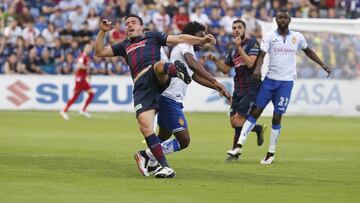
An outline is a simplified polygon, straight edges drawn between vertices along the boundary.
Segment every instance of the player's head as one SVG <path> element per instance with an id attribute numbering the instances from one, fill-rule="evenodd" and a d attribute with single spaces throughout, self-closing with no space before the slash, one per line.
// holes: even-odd
<path id="1" fill-rule="evenodd" d="M 233 20 L 232 28 L 233 36 L 234 38 L 241 37 L 239 38 L 243 39 L 245 38 L 246 24 L 243 20 L 238 19 L 234 21 Z"/>
<path id="2" fill-rule="evenodd" d="M 187 23 L 182 32 L 182 34 L 187 34 L 200 37 L 204 37 L 205 35 L 205 33 L 206 27 L 202 24 L 198 22 L 194 21 Z M 194 48 L 195 50 L 199 50 L 201 49 L 201 45 L 195 45 Z"/>
<path id="3" fill-rule="evenodd" d="M 143 23 L 142 19 L 139 16 L 132 14 L 128 16 L 127 16 L 125 20 L 125 27 L 127 36 L 130 38 L 136 37 L 141 35 L 143 31 Z"/>
<path id="4" fill-rule="evenodd" d="M 276 21 L 277 25 L 280 30 L 284 30 L 288 29 L 289 25 L 289 24 L 291 21 L 291 17 L 289 11 L 286 9 L 279 9 L 277 12 L 276 17 Z"/>

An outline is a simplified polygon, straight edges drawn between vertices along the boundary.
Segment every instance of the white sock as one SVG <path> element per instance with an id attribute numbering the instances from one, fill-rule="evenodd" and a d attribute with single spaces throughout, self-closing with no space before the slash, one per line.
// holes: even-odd
<path id="1" fill-rule="evenodd" d="M 269 148 L 268 152 L 273 153 L 275 153 L 276 144 L 277 144 L 280 134 L 281 127 L 276 127 L 275 130 L 273 125 L 273 128 L 271 130 L 270 141 Z"/>
<path id="2" fill-rule="evenodd" d="M 252 122 L 247 119 L 244 124 L 241 131 L 239 139 L 237 143 L 243 145 L 244 145 L 245 142 L 249 134 L 254 127 L 256 123 L 256 120 L 252 120 L 254 121 Z"/>
<path id="3" fill-rule="evenodd" d="M 173 153 L 174 152 L 179 151 L 181 150 L 180 145 L 177 139 L 175 138 L 171 139 L 169 139 L 161 143 L 161 145 L 164 155 Z M 147 155 L 148 155 L 150 159 L 154 160 L 155 158 L 150 149 L 146 149 L 145 151 Z"/>

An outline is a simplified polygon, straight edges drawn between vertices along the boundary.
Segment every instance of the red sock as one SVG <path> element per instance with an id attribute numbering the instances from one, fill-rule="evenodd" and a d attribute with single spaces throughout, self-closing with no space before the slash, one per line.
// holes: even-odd
<path id="1" fill-rule="evenodd" d="M 77 92 L 75 92 L 72 98 L 68 101 L 66 106 L 64 110 L 64 112 L 67 112 L 70 107 L 76 100 L 79 96 L 81 92 L 79 91 Z"/>
<path id="2" fill-rule="evenodd" d="M 94 93 L 90 92 L 85 104 L 83 108 L 83 111 L 86 111 L 87 106 L 90 104 L 94 97 Z"/>

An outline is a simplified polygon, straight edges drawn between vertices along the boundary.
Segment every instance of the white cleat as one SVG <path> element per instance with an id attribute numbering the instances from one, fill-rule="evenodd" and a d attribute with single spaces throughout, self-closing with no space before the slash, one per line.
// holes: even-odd
<path id="1" fill-rule="evenodd" d="M 274 162 L 275 157 L 274 153 L 270 153 L 268 152 L 266 156 L 263 160 L 260 161 L 260 163 L 266 165 L 270 164 Z"/>
<path id="2" fill-rule="evenodd" d="M 153 160 L 150 158 L 147 164 L 147 167 L 146 167 L 149 174 L 152 175 L 153 175 L 160 171 L 162 168 L 161 166 L 156 159 Z"/>
<path id="3" fill-rule="evenodd" d="M 86 111 L 81 110 L 80 109 L 79 114 L 87 118 L 91 118 L 91 115 Z"/>
<path id="4" fill-rule="evenodd" d="M 68 121 L 69 120 L 69 116 L 68 116 L 67 112 L 61 111 L 59 113 L 62 117 L 64 120 Z"/>
<path id="5" fill-rule="evenodd" d="M 144 176 L 149 176 L 149 174 L 146 167 L 147 165 L 148 160 L 139 153 L 141 152 L 137 152 L 136 154 L 135 152 L 134 158 L 137 164 L 139 172 Z"/>
<path id="6" fill-rule="evenodd" d="M 242 149 L 238 147 L 235 148 L 227 151 L 227 159 L 226 157 L 225 162 L 230 162 L 239 160 L 239 156 L 241 155 L 242 151 Z"/>
<path id="7" fill-rule="evenodd" d="M 175 171 L 172 169 L 168 167 L 165 167 L 161 168 L 161 170 L 155 173 L 155 178 L 172 178 L 176 176 Z"/>

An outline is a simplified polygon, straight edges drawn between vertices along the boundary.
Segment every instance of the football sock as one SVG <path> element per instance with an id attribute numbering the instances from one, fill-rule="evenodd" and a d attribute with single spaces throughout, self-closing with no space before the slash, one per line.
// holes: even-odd
<path id="1" fill-rule="evenodd" d="M 273 125 L 271 130 L 270 139 L 269 149 L 268 152 L 273 153 L 275 153 L 275 150 L 277 142 L 279 138 L 281 127 L 281 125 Z"/>
<path id="2" fill-rule="evenodd" d="M 88 97 L 83 108 L 83 111 L 86 111 L 87 106 L 90 104 L 94 97 L 94 93 L 90 92 L 92 93 L 89 93 Z"/>
<path id="3" fill-rule="evenodd" d="M 179 151 L 181 150 L 180 145 L 177 139 L 175 138 L 171 139 L 169 139 L 161 143 L 162 149 L 164 153 L 165 154 L 169 154 L 174 152 Z"/>
<path id="4" fill-rule="evenodd" d="M 164 66 L 163 70 L 165 71 L 163 72 L 171 77 L 176 77 L 177 75 L 177 71 L 176 66 L 172 63 L 165 63 Z"/>
<path id="5" fill-rule="evenodd" d="M 165 155 L 168 154 L 178 151 L 182 150 L 181 149 L 180 145 L 177 139 L 175 138 L 171 139 L 169 139 L 165 141 L 162 142 L 161 145 L 163 152 Z M 150 149 L 148 149 L 145 151 L 147 155 L 150 159 L 155 159 L 155 158 Z"/>
<path id="6" fill-rule="evenodd" d="M 75 93 L 72 98 L 68 101 L 66 106 L 64 110 L 62 111 L 67 112 L 70 107 L 76 100 L 79 96 L 81 92 L 79 91 L 80 92 L 75 92 Z"/>
<path id="7" fill-rule="evenodd" d="M 238 142 L 241 146 L 244 145 L 245 142 L 248 136 L 248 135 L 250 132 L 254 127 L 256 123 L 256 119 L 250 115 L 245 122 L 242 128 Z"/>
<path id="8" fill-rule="evenodd" d="M 169 167 L 168 163 L 167 162 L 161 146 L 160 141 L 156 135 L 154 134 L 153 134 L 148 137 L 145 138 L 146 141 L 149 148 L 151 152 L 151 154 L 147 153 L 146 153 L 150 158 L 153 157 L 159 162 L 162 167 Z M 152 154 L 152 156 L 150 155 Z"/>
<path id="9" fill-rule="evenodd" d="M 235 127 L 235 132 L 233 142 L 233 149 L 237 147 L 240 147 L 237 143 L 239 139 L 242 127 Z"/>

